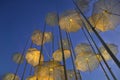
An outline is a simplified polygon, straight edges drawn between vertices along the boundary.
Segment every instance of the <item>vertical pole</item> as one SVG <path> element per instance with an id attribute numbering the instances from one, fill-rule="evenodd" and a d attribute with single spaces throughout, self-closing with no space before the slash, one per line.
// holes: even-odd
<path id="1" fill-rule="evenodd" d="M 71 44 L 69 40 L 69 38 L 67 34 L 67 33 L 66 31 L 67 40 L 70 52 L 72 62 L 74 71 L 75 76 L 75 80 L 78 80 L 77 74 L 75 66 L 73 54 L 71 49 L 71 45 L 69 44 Z"/>
<path id="2" fill-rule="evenodd" d="M 29 41 L 29 37 L 28 40 L 26 42 L 25 47 L 24 47 L 22 52 L 22 56 L 24 56 L 25 52 L 25 50 Z M 18 64 L 15 72 L 15 76 L 14 76 L 13 80 L 15 80 L 15 77 L 19 69 L 20 65 L 21 64 Z M 21 57 L 19 63 L 22 59 L 22 57 Z"/>

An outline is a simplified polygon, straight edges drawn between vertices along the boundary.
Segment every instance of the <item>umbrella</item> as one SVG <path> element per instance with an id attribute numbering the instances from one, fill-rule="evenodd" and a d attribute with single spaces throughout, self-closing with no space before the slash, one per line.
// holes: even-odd
<path id="1" fill-rule="evenodd" d="M 78 6 L 81 10 L 83 12 L 89 7 L 88 4 L 89 6 L 90 0 L 75 0 Z"/>
<path id="2" fill-rule="evenodd" d="M 16 75 L 12 73 L 8 73 L 4 75 L 2 80 L 14 80 L 12 79 L 17 80 L 20 80 L 20 78 Z M 15 75 L 15 79 L 14 78 Z"/>
<path id="3" fill-rule="evenodd" d="M 53 59 L 56 61 L 62 61 L 62 51 L 63 50 L 60 49 L 56 50 L 53 54 Z M 70 56 L 70 50 L 64 49 L 64 53 L 65 59 L 69 58 Z"/>
<path id="4" fill-rule="evenodd" d="M 34 74 L 34 76 L 30 76 L 25 80 L 37 80 L 37 78 Z"/>
<path id="5" fill-rule="evenodd" d="M 114 30 L 116 26 L 114 24 L 112 20 L 111 21 L 112 17 L 111 19 L 106 13 L 95 13 L 97 14 L 93 14 L 89 19 L 90 23 L 94 26 L 96 30 L 100 32 L 100 31 L 103 32 L 107 31 L 108 30 Z M 88 30 L 91 31 L 92 31 L 90 27 L 88 25 Z"/>
<path id="6" fill-rule="evenodd" d="M 119 20 L 120 22 L 120 9 L 119 11 L 120 5 L 120 1 L 118 0 L 98 0 L 95 4 L 93 12 L 93 16 L 95 19 L 94 22 L 95 20 L 95 25 L 93 24 L 96 28 L 100 27 L 98 28 L 107 27 L 104 29 L 100 31 L 102 31 L 113 30 L 116 26 L 120 24 Z M 97 16 L 97 20 L 95 17 Z M 101 24 L 104 23 L 104 25 Z"/>
<path id="7" fill-rule="evenodd" d="M 37 45 L 42 45 L 42 40 L 43 38 L 43 44 L 52 40 L 52 33 L 50 32 L 45 32 L 44 34 L 44 38 L 42 37 L 43 35 L 43 33 L 41 31 L 37 30 L 35 30 L 32 35 L 31 38 L 33 43 Z"/>
<path id="8" fill-rule="evenodd" d="M 91 46 L 87 43 L 80 43 L 82 44 L 78 44 L 75 48 L 75 53 L 78 55 L 82 53 L 80 52 L 84 53 L 82 52 L 92 52 L 92 50 Z"/>
<path id="9" fill-rule="evenodd" d="M 88 52 L 90 53 L 83 53 L 83 55 L 77 55 L 76 59 L 75 60 L 75 64 L 77 69 L 84 72 L 87 71 L 92 71 L 98 67 L 99 63 L 97 60 L 96 55 L 93 55 L 95 54 Z"/>
<path id="10" fill-rule="evenodd" d="M 18 53 L 18 52 L 14 54 L 12 58 L 12 59 L 14 62 L 20 64 L 18 63 L 23 63 L 24 59 L 24 58 L 21 53 Z"/>
<path id="11" fill-rule="evenodd" d="M 55 61 L 48 61 L 50 62 L 45 62 L 41 65 L 36 66 L 35 69 L 35 75 L 36 75 L 38 80 L 64 80 L 63 77 L 64 77 L 63 72 L 63 67 L 59 62 Z"/>
<path id="12" fill-rule="evenodd" d="M 67 32 L 76 32 L 81 28 L 81 24 L 82 24 L 80 16 L 77 12 L 78 11 L 72 10 L 71 10 L 64 12 L 60 17 L 59 24 L 61 29 L 66 31 Z"/>
<path id="13" fill-rule="evenodd" d="M 46 23 L 51 26 L 55 26 L 58 25 L 58 20 L 57 13 L 55 12 L 51 12 L 47 14 L 46 17 Z"/>
<path id="14" fill-rule="evenodd" d="M 40 61 L 43 61 L 44 59 L 44 58 L 40 51 L 35 48 L 29 48 L 27 52 L 26 51 L 26 56 L 25 57 L 28 63 L 32 65 L 33 66 L 35 66 L 39 64 L 39 60 L 41 54 L 41 60 Z"/>

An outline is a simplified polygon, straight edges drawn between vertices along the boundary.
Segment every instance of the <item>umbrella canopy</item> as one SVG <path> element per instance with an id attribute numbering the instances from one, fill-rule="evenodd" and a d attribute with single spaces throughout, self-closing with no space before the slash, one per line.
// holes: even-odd
<path id="1" fill-rule="evenodd" d="M 99 63 L 97 59 L 96 55 L 93 55 L 95 54 L 88 52 L 90 53 L 83 53 L 83 55 L 78 55 L 75 60 L 75 64 L 77 69 L 84 72 L 87 71 L 92 71 L 98 67 Z"/>
<path id="2" fill-rule="evenodd" d="M 90 0 L 75 0 L 78 6 L 81 10 L 83 12 L 89 7 L 88 4 L 89 6 Z"/>
<path id="3" fill-rule="evenodd" d="M 44 38 L 45 42 L 47 42 L 52 41 L 52 36 L 53 38 L 52 33 L 53 32 L 45 32 L 44 34 Z"/>
<path id="4" fill-rule="evenodd" d="M 18 64 L 23 63 L 24 59 L 24 58 L 21 53 L 18 53 L 18 52 L 14 54 L 12 58 L 13 61 Z"/>
<path id="5" fill-rule="evenodd" d="M 12 79 L 17 80 L 20 80 L 20 78 L 16 75 L 12 73 L 8 73 L 4 75 L 2 80 L 14 80 Z M 15 76 L 15 79 L 14 78 Z"/>
<path id="6" fill-rule="evenodd" d="M 34 74 L 34 76 L 30 76 L 25 80 L 37 80 L 37 78 Z"/>
<path id="7" fill-rule="evenodd" d="M 50 62 L 45 62 L 41 65 L 36 66 L 35 69 L 35 75 L 36 75 L 38 80 L 64 80 L 63 77 L 64 77 L 63 72 L 63 67 L 59 62 L 55 61 L 48 61 Z"/>
<path id="8" fill-rule="evenodd" d="M 96 16 L 96 14 L 100 16 L 96 18 L 98 19 L 95 19 L 94 21 L 96 25 L 95 25 L 92 23 L 96 28 L 100 27 L 98 28 L 102 27 L 100 28 L 105 27 L 108 29 L 104 29 L 100 31 L 105 31 L 110 29 L 110 30 L 115 28 L 116 26 L 120 24 L 119 20 L 120 22 L 120 9 L 119 11 L 120 5 L 120 1 L 118 0 L 98 0 L 95 4 L 93 12 L 93 16 L 96 17 L 95 14 Z M 106 26 L 102 26 L 102 22 L 104 21 L 104 25 Z M 104 19 L 101 19 L 102 18 Z M 98 24 L 100 25 L 97 25 Z"/>
<path id="9" fill-rule="evenodd" d="M 111 57 L 104 47 L 102 46 L 101 45 L 100 50 L 101 51 L 103 58 L 104 56 L 105 60 L 110 60 L 111 58 Z M 107 44 L 107 45 L 114 55 L 116 55 L 118 52 L 118 46 L 114 44 Z"/>
<path id="10" fill-rule="evenodd" d="M 78 12 L 74 10 L 70 10 L 65 12 L 60 16 L 59 24 L 61 29 L 66 31 L 67 32 L 76 32 L 80 29 L 82 24 L 80 15 L 77 13 Z"/>
<path id="11" fill-rule="evenodd" d="M 54 26 L 58 25 L 58 17 L 56 12 L 50 12 L 52 13 L 48 13 L 46 16 L 46 23 L 50 26 Z"/>
<path id="12" fill-rule="evenodd" d="M 105 13 L 96 13 L 98 14 L 93 14 L 89 19 L 90 23 L 94 26 L 96 30 L 100 32 L 100 31 L 103 32 L 107 31 L 108 30 L 114 30 L 116 27 L 112 21 L 111 19 L 113 18 L 108 17 L 110 16 Z M 88 30 L 91 31 L 91 29 L 92 28 L 88 27 Z"/>
<path id="13" fill-rule="evenodd" d="M 25 57 L 28 63 L 32 65 L 33 66 L 37 66 L 39 64 L 39 59 L 41 54 L 41 60 L 40 61 L 43 61 L 44 59 L 44 58 L 40 51 L 35 48 L 29 48 L 27 52 L 26 51 L 26 56 Z"/>
<path id="14" fill-rule="evenodd" d="M 91 46 L 87 43 L 80 43 L 82 44 L 78 44 L 75 48 L 75 51 L 76 55 L 82 55 L 83 52 L 86 52 L 84 53 L 89 52 L 87 53 L 91 52 L 92 52 L 92 50 Z"/>
<path id="15" fill-rule="evenodd" d="M 53 59 L 56 61 L 62 61 L 62 51 L 63 50 L 60 49 L 56 50 L 53 54 Z M 64 53 L 65 59 L 68 59 L 70 56 L 71 55 L 70 50 L 64 49 Z"/>
<path id="16" fill-rule="evenodd" d="M 44 35 L 44 39 L 43 36 L 42 38 L 43 34 L 41 31 L 37 30 L 35 30 L 32 35 L 31 38 L 32 42 L 37 45 L 41 45 L 52 40 L 52 33 L 50 32 L 45 32 Z M 43 42 L 42 44 L 42 40 L 43 38 Z"/>

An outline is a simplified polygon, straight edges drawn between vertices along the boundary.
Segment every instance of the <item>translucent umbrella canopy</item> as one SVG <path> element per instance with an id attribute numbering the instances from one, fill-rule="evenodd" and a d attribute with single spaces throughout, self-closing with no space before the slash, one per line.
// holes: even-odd
<path id="1" fill-rule="evenodd" d="M 63 67 L 59 62 L 53 61 L 49 61 L 51 62 L 45 62 L 41 65 L 38 65 L 35 69 L 35 75 L 36 75 L 38 80 L 64 80 L 63 77 L 64 77 L 63 72 Z"/>
<path id="2" fill-rule="evenodd" d="M 106 60 L 110 60 L 111 58 L 111 57 L 104 47 L 102 46 L 101 45 L 100 50 L 102 54 L 105 59 Z M 107 45 L 114 55 L 116 55 L 118 52 L 118 46 L 114 44 L 107 44 Z"/>
<path id="3" fill-rule="evenodd" d="M 89 19 L 90 23 L 96 28 L 96 30 L 103 32 L 107 31 L 108 30 L 114 30 L 116 27 L 111 19 L 112 19 L 114 18 L 110 18 L 109 15 L 108 15 L 105 13 L 96 13 L 98 14 L 93 14 Z M 91 29 L 92 28 L 88 27 L 89 31 L 91 31 Z"/>
<path id="4" fill-rule="evenodd" d="M 41 54 L 41 60 L 40 61 L 43 61 L 44 59 L 44 58 L 40 51 L 35 48 L 29 48 L 27 52 L 26 51 L 26 56 L 25 57 L 28 63 L 32 65 L 33 66 L 37 66 L 39 63 L 40 56 Z"/>
<path id="5" fill-rule="evenodd" d="M 87 9 L 90 2 L 90 0 L 75 0 L 78 6 L 81 10 L 83 12 Z"/>
<path id="6" fill-rule="evenodd" d="M 75 48 L 75 51 L 76 55 L 80 55 L 81 53 L 81 56 L 84 51 L 85 53 L 88 52 L 88 53 L 93 51 L 92 50 L 91 46 L 87 43 L 80 43 L 82 44 L 78 44 Z"/>
<path id="7" fill-rule="evenodd" d="M 54 26 L 58 25 L 58 17 L 56 12 L 50 12 L 52 13 L 48 13 L 46 17 L 46 23 L 50 26 Z"/>
<path id="8" fill-rule="evenodd" d="M 52 40 L 52 33 L 50 32 L 45 32 L 44 34 L 44 38 L 45 42 L 53 41 Z"/>
<path id="9" fill-rule="evenodd" d="M 74 10 L 70 10 L 65 12 L 60 16 L 59 24 L 61 29 L 66 31 L 67 32 L 76 32 L 80 29 L 82 24 L 80 15 L 77 13 L 78 12 Z"/>
<path id="10" fill-rule="evenodd" d="M 56 61 L 62 61 L 62 51 L 63 50 L 60 49 L 56 50 L 53 54 L 53 59 Z M 64 49 L 64 53 L 65 59 L 68 59 L 70 56 L 71 55 L 70 50 Z"/>
<path id="11" fill-rule="evenodd" d="M 17 80 L 20 80 L 20 78 L 16 75 L 12 73 L 8 73 L 4 75 L 2 80 L 14 80 L 12 79 Z M 15 76 L 15 79 L 14 78 Z"/>
<path id="12" fill-rule="evenodd" d="M 69 47 L 70 47 L 67 39 L 63 39 L 62 42 L 63 49 L 69 49 Z M 59 41 L 60 49 L 61 47 L 61 43 Z"/>
<path id="13" fill-rule="evenodd" d="M 92 71 L 98 67 L 99 63 L 97 59 L 96 55 L 95 55 L 91 53 L 82 53 L 85 55 L 77 55 L 76 59 L 75 60 L 75 64 L 77 69 L 84 72 L 87 71 Z"/>
<path id="14" fill-rule="evenodd" d="M 95 3 L 94 12 L 95 13 L 99 14 L 97 13 L 103 13 L 101 16 L 101 17 L 104 16 L 104 20 L 107 19 L 108 18 L 109 21 L 112 25 L 109 27 L 114 26 L 116 27 L 119 23 L 120 24 L 119 20 L 120 22 L 120 9 L 119 11 L 120 5 L 120 1 L 118 0 L 99 0 Z M 106 17 L 107 17 L 107 18 L 106 18 Z"/>
<path id="15" fill-rule="evenodd" d="M 21 63 L 23 63 L 24 59 L 24 55 L 23 57 L 22 54 L 17 52 L 17 53 L 14 54 L 12 58 L 13 61 L 18 64 Z"/>
<path id="16" fill-rule="evenodd" d="M 37 45 L 42 45 L 42 40 L 43 38 L 43 44 L 52 40 L 52 33 L 50 32 L 45 32 L 44 34 L 44 38 L 42 37 L 43 35 L 43 33 L 41 31 L 37 30 L 35 30 L 32 35 L 31 38 L 33 43 Z"/>
<path id="17" fill-rule="evenodd" d="M 37 78 L 34 74 L 34 76 L 30 76 L 25 80 L 37 80 Z"/>

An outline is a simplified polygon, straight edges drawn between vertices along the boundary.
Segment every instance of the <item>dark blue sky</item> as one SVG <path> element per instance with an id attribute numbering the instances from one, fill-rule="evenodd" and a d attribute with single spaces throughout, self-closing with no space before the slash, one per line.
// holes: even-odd
<path id="1" fill-rule="evenodd" d="M 57 8 L 60 13 L 68 9 L 74 9 L 74 6 L 71 0 L 0 0 L 0 76 L 8 72 L 15 72 L 16 66 L 16 65 L 11 59 L 12 55 L 16 52 L 22 52 L 24 46 L 27 39 L 35 29 L 42 29 L 44 24 L 45 16 L 48 12 L 56 11 L 56 5 L 59 7 Z M 103 37 L 106 42 L 118 44 L 119 47 L 120 43 L 120 36 L 119 38 L 120 31 L 120 27 L 116 27 L 118 28 L 113 31 L 109 31 L 104 33 L 101 33 L 102 38 Z M 84 80 L 105 80 L 104 74 L 102 72 L 101 68 L 99 68 L 92 72 L 90 72 L 82 73 L 83 79 Z M 120 71 L 116 66 L 113 61 L 109 61 L 109 63 L 111 67 L 119 80 L 120 79 L 120 75 L 119 77 Z M 78 43 L 86 41 L 85 39 L 74 40 L 74 45 L 75 47 Z M 78 35 L 72 34 L 74 39 L 77 38 L 80 36 L 85 37 L 80 33 L 82 32 L 75 33 Z M 52 28 L 48 27 L 47 31 L 52 30 L 50 29 Z M 118 54 L 117 57 L 120 58 L 120 54 Z M 111 35 L 113 35 L 112 38 L 111 40 Z M 78 33 L 80 34 L 79 36 Z"/>

